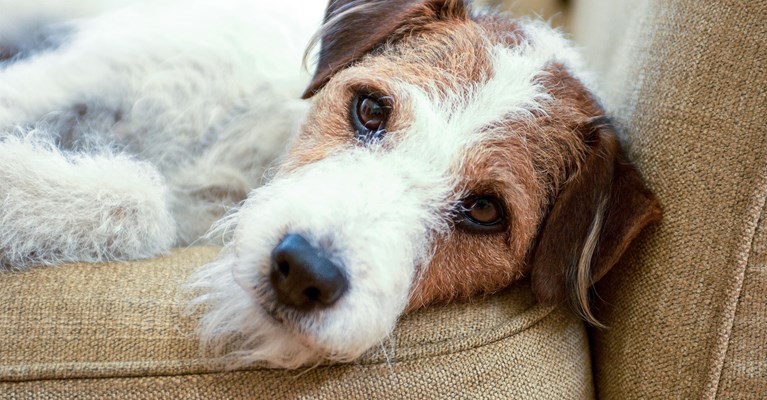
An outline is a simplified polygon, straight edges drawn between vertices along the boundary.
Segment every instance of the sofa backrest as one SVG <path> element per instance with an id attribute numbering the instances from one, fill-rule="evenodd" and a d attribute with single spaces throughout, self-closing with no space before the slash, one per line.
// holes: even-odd
<path id="1" fill-rule="evenodd" d="M 664 221 L 645 232 L 620 264 L 597 287 L 604 304 L 597 315 L 610 329 L 593 331 L 595 381 L 599 398 L 767 398 L 767 224 L 764 219 L 767 187 L 767 2 L 723 0 L 702 2 L 690 0 L 674 1 L 582 0 L 575 3 L 573 29 L 599 79 L 605 104 L 627 135 L 629 151 L 663 205 Z"/>

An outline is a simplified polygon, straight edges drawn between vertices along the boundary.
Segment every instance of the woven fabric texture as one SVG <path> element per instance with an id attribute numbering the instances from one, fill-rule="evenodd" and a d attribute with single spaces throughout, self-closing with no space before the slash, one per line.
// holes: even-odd
<path id="1" fill-rule="evenodd" d="M 155 260 L 94 265 L 85 264 L 32 270 L 0 276 L 0 297 L 7 301 L 0 315 L 0 397 L 25 399 L 182 398 L 219 399 L 252 398 L 288 399 L 293 398 L 443 398 L 502 399 L 518 397 L 593 398 L 593 392 L 587 336 L 582 323 L 564 309 L 538 306 L 527 288 L 517 288 L 470 303 L 430 308 L 403 318 L 385 350 L 375 349 L 355 364 L 324 366 L 306 371 L 286 371 L 257 367 L 242 371 L 227 371 L 203 358 L 194 335 L 195 316 L 183 317 L 183 310 L 189 298 L 180 288 L 191 271 L 216 255 L 216 248 L 192 248 Z"/>
<path id="2" fill-rule="evenodd" d="M 767 194 L 767 44 L 767 1 L 671 1 L 585 0 L 579 3 L 574 22 L 576 36 L 589 51 L 590 60 L 600 76 L 605 102 L 627 133 L 630 152 L 662 203 L 664 218 L 660 224 L 646 232 L 621 263 L 599 286 L 599 295 L 607 302 L 598 315 L 612 329 L 595 332 L 593 343 L 597 392 L 602 399 L 652 398 L 764 398 L 767 387 L 767 357 L 765 353 L 767 322 L 767 276 L 764 272 L 764 221 L 757 230 Z"/>
<path id="3" fill-rule="evenodd" d="M 752 246 L 736 311 L 730 338 L 717 392 L 718 396 L 725 399 L 767 399 L 767 208 L 762 214 Z"/>

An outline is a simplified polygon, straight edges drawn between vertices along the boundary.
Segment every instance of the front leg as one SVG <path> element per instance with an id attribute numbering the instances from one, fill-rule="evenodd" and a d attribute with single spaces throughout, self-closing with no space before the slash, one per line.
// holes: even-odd
<path id="1" fill-rule="evenodd" d="M 161 176 L 151 165 L 134 160 L 124 155 L 104 154 L 98 155 L 64 154 L 47 141 L 28 137 L 11 136 L 0 139 L 0 265 L 21 268 L 38 264 L 48 265 L 74 261 L 92 262 L 119 259 L 134 259 L 152 257 L 168 250 L 176 241 L 176 225 L 168 209 L 168 191 Z"/>

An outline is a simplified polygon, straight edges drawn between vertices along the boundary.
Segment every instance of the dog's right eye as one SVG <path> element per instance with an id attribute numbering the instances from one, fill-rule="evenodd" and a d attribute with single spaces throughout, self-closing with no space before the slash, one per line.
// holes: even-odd
<path id="1" fill-rule="evenodd" d="M 352 124 L 355 129 L 357 138 L 364 141 L 370 141 L 380 139 L 385 132 L 385 126 L 388 119 L 391 108 L 386 99 L 373 96 L 374 95 L 357 95 L 354 100 L 351 109 L 351 120 Z"/>
<path id="2" fill-rule="evenodd" d="M 467 231 L 478 233 L 497 233 L 506 230 L 506 217 L 504 211 L 502 202 L 494 196 L 478 196 L 465 199 L 460 206 L 457 223 L 457 226 Z"/>

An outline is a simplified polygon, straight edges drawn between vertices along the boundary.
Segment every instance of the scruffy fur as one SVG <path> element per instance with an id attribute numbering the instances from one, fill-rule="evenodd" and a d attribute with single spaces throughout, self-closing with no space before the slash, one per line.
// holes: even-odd
<path id="1" fill-rule="evenodd" d="M 235 367 L 260 362 L 291 368 L 323 360 L 350 361 L 387 338 L 401 313 L 434 303 L 469 298 L 527 280 L 541 303 L 567 303 L 588 321 L 597 324 L 590 307 L 590 287 L 612 267 L 643 227 L 660 217 L 657 201 L 626 158 L 581 66 L 578 54 L 560 34 L 540 21 L 512 20 L 493 11 L 473 10 L 460 0 L 333 0 L 326 9 L 315 0 L 284 6 L 275 2 L 166 0 L 157 2 L 77 1 L 74 8 L 0 7 L 0 57 L 0 176 L 0 263 L 17 269 L 39 264 L 153 257 L 174 246 L 196 243 L 212 227 L 205 239 L 224 244 L 218 258 L 195 273 L 188 285 L 200 296 L 191 304 L 202 311 L 199 332 L 203 345 Z M 268 279 L 272 249 L 288 234 L 300 234 L 342 268 L 350 289 L 330 308 L 303 312 L 280 303 Z M 462 230 L 455 223 L 463 198 L 487 194 L 501 198 L 508 222 L 503 231 L 486 234 Z M 359 140 L 350 123 L 350 105 L 359 93 L 376 93 L 392 101 L 385 134 L 379 140 Z M 314 34 L 318 44 L 312 77 L 300 70 L 303 50 Z"/>

